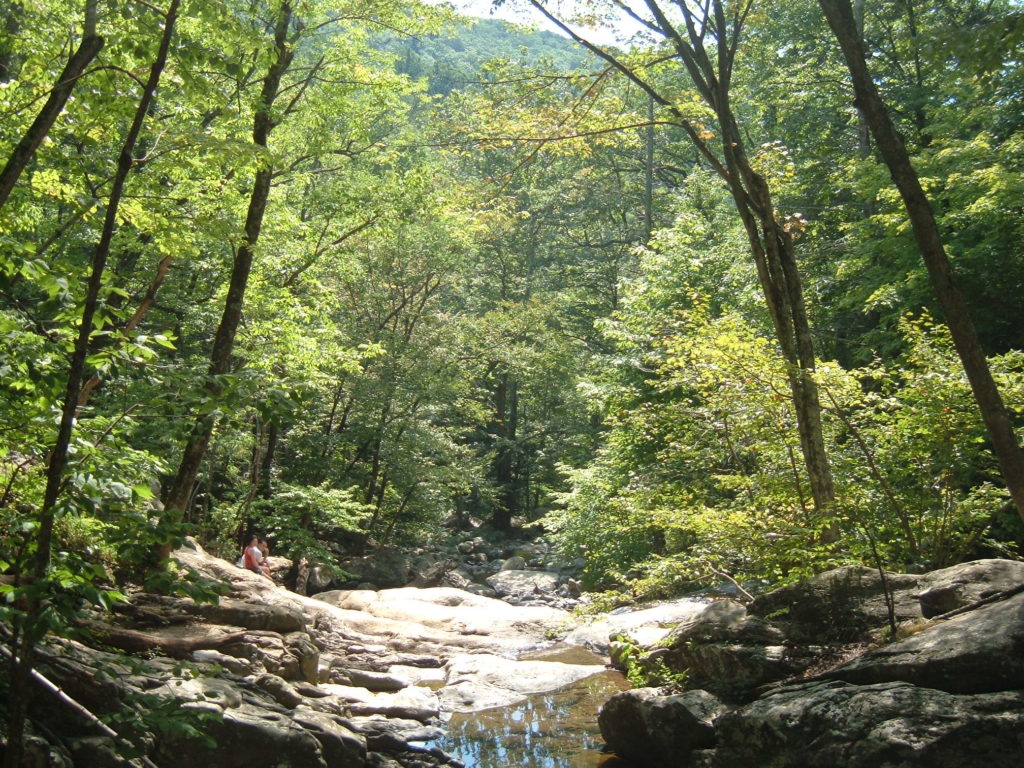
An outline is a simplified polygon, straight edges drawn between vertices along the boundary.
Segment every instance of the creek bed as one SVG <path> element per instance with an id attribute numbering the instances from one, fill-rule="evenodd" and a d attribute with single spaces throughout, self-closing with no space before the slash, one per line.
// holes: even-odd
<path id="1" fill-rule="evenodd" d="M 453 714 L 447 724 L 447 735 L 433 744 L 465 763 L 466 768 L 611 768 L 625 764 L 599 751 L 603 743 L 597 724 L 597 712 L 613 693 L 628 689 L 630 685 L 618 671 L 606 670 L 554 691 L 532 695 L 518 704 L 463 714 Z M 566 663 L 603 665 L 604 659 L 578 646 L 557 646 L 522 657 L 526 659 L 557 661 Z"/>

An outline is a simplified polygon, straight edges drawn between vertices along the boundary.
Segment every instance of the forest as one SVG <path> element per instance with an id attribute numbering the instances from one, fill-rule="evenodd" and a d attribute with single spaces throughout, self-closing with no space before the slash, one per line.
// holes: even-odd
<path id="1" fill-rule="evenodd" d="M 265 533 L 277 554 L 333 567 L 340 554 L 406 546 L 462 529 L 529 530 L 585 562 L 584 585 L 607 602 L 682 594 L 700 583 L 781 584 L 848 562 L 917 573 L 979 557 L 1019 557 L 1024 531 L 1024 15 L 1016 0 L 781 3 L 777 0 L 595 0 L 574 6 L 521 0 L 550 19 L 545 31 L 459 17 L 450 7 L 407 0 L 0 0 L 0 617 L 5 641 L 30 665 L 32 645 L 46 632 L 64 632 L 83 602 L 104 608 L 122 598 L 126 583 L 203 596 L 211 587 L 168 565 L 167 556 L 187 535 L 232 560 L 245 536 Z M 594 27 L 623 27 L 614 45 Z"/>

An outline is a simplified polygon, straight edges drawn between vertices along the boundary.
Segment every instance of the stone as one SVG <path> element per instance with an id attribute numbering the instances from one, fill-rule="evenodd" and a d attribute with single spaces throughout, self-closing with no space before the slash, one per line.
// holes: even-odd
<path id="1" fill-rule="evenodd" d="M 213 650 L 198 650 L 193 652 L 192 657 L 195 662 L 205 664 L 215 665 L 221 667 L 234 674 L 242 676 L 252 674 L 254 670 L 252 663 L 245 659 L 232 656 Z"/>
<path id="2" fill-rule="evenodd" d="M 514 660 L 488 654 L 474 654 L 454 657 L 446 666 L 446 685 L 438 693 L 441 709 L 453 712 L 471 712 L 498 706 L 506 706 L 525 700 L 528 695 L 555 690 L 603 671 L 603 666 L 591 664 L 570 664 L 552 661 L 528 660 Z"/>
<path id="3" fill-rule="evenodd" d="M 314 736 L 320 744 L 322 753 L 328 768 L 362 768 L 366 763 L 368 743 L 365 737 L 351 729 L 343 718 L 301 707 L 292 714 L 293 721 Z"/>
<path id="4" fill-rule="evenodd" d="M 524 570 L 526 568 L 527 562 L 522 556 L 514 555 L 503 562 L 500 567 L 500 571 Z"/>
<path id="5" fill-rule="evenodd" d="M 614 694 L 600 711 L 598 720 L 602 735 L 609 749 L 632 763 L 653 768 L 690 768 L 689 756 L 692 751 L 712 747 L 715 743 L 714 719 L 727 709 L 714 695 L 702 690 L 693 690 L 674 695 L 664 695 L 658 688 L 641 688 Z"/>
<path id="6" fill-rule="evenodd" d="M 334 578 L 330 571 L 323 566 L 314 566 L 309 569 L 306 584 L 306 593 L 314 593 L 321 592 L 329 588 L 334 582 Z"/>
<path id="7" fill-rule="evenodd" d="M 349 727 L 364 736 L 368 747 L 373 750 L 396 753 L 408 749 L 409 743 L 434 741 L 443 737 L 445 731 L 435 726 L 428 726 L 414 720 L 406 720 L 395 718 L 387 718 L 375 716 L 352 717 L 348 719 Z"/>
<path id="8" fill-rule="evenodd" d="M 669 648 L 688 643 L 703 643 L 724 642 L 748 645 L 778 645 L 785 641 L 785 636 L 781 630 L 758 617 L 749 615 L 746 608 L 741 604 L 731 600 L 717 600 L 707 605 L 703 609 L 683 619 L 673 628 L 665 643 Z"/>
<path id="9" fill-rule="evenodd" d="M 788 637 L 795 640 L 816 643 L 831 641 L 848 642 L 869 639 L 871 631 L 888 626 L 888 610 L 879 570 L 860 566 L 844 566 L 812 577 L 802 582 L 781 588 L 758 597 L 748 607 L 749 613 L 783 627 Z M 887 573 L 886 579 L 894 597 L 896 622 L 921 618 L 921 609 L 917 598 L 923 579 L 921 575 Z"/>
<path id="10" fill-rule="evenodd" d="M 223 597 L 216 605 L 203 604 L 197 608 L 206 621 L 217 624 L 236 626 L 252 630 L 263 630 L 285 633 L 305 629 L 305 620 L 301 611 L 294 607 L 276 603 L 252 602 Z"/>
<path id="11" fill-rule="evenodd" d="M 284 636 L 284 645 L 288 652 L 298 661 L 298 676 L 288 679 L 301 679 L 310 683 L 317 683 L 319 679 L 319 650 L 306 632 L 293 632 Z"/>
<path id="12" fill-rule="evenodd" d="M 351 685 L 365 688 L 371 691 L 381 692 L 396 691 L 408 687 L 409 682 L 405 679 L 386 673 L 355 669 L 345 669 L 342 673 L 347 677 Z"/>
<path id="13" fill-rule="evenodd" d="M 1024 764 L 1024 695 L 1021 691 L 973 695 L 957 695 L 900 682 L 861 686 L 835 681 L 806 683 L 777 689 L 742 709 L 722 715 L 716 722 L 718 745 L 713 765 L 723 768 L 824 768 L 988 768 Z"/>
<path id="14" fill-rule="evenodd" d="M 730 600 L 718 600 L 679 623 L 657 649 L 641 659 L 641 664 L 654 673 L 662 665 L 672 672 L 686 672 L 688 685 L 709 690 L 729 698 L 745 698 L 754 689 L 766 683 L 782 680 L 806 669 L 816 656 L 799 647 L 788 648 L 782 631 L 760 618 L 749 615 L 743 605 Z"/>
<path id="15" fill-rule="evenodd" d="M 564 638 L 564 642 L 584 646 L 597 653 L 607 655 L 610 649 L 612 636 L 626 635 L 635 645 L 647 648 L 659 643 L 669 636 L 673 627 L 704 610 L 708 604 L 706 600 L 685 598 L 639 609 L 626 610 L 606 615 L 570 630 Z"/>
<path id="16" fill-rule="evenodd" d="M 952 611 L 999 593 L 1013 590 L 1024 586 L 1024 562 L 1004 559 L 987 559 L 960 564 L 926 574 L 921 579 L 922 590 L 918 596 L 923 617 L 929 618 Z"/>
<path id="17" fill-rule="evenodd" d="M 907 638 L 871 651 L 828 673 L 827 678 L 861 684 L 900 681 L 953 693 L 978 693 L 1024 689 L 1024 592 L 1000 602 L 993 603 L 933 625 Z"/>
<path id="18" fill-rule="evenodd" d="M 553 593 L 558 583 L 558 574 L 553 572 L 518 570 L 502 570 L 486 579 L 486 583 L 491 587 L 502 597 L 524 598 L 540 593 Z"/>
<path id="19" fill-rule="evenodd" d="M 273 674 L 266 673 L 256 678 L 255 685 L 268 694 L 279 704 L 289 709 L 294 709 L 301 703 L 303 698 L 296 690 L 283 679 Z"/>
<path id="20" fill-rule="evenodd" d="M 176 698 L 186 702 L 191 701 L 197 701 L 209 704 L 213 704 L 222 709 L 236 708 L 242 705 L 242 696 L 238 688 L 232 682 L 212 677 L 193 677 L 191 678 L 178 678 L 167 681 L 165 690 Z"/>
<path id="21" fill-rule="evenodd" d="M 203 732 L 212 739 L 213 745 L 185 737 L 177 732 L 167 733 L 159 740 L 155 759 L 159 766 L 193 766 L 206 765 L 221 768 L 246 768 L 253 765 L 266 765 L 269 756 L 283 758 L 289 768 L 327 768 L 320 744 L 313 734 L 293 723 L 290 713 L 286 716 L 244 703 L 240 708 L 224 710 L 222 718 L 214 717 L 206 719 L 202 725 Z"/>
<path id="22" fill-rule="evenodd" d="M 438 697 L 431 691 L 424 688 L 412 687 L 396 692 L 372 692 L 360 687 L 326 684 L 321 687 L 330 694 L 346 702 L 348 710 L 354 715 L 369 715 L 376 714 L 425 722 L 437 717 L 439 713 Z"/>
<path id="23" fill-rule="evenodd" d="M 411 560 L 407 554 L 396 548 L 385 547 L 377 549 L 372 555 L 342 558 L 338 564 L 340 568 L 356 577 L 352 583 L 369 582 L 380 587 L 387 588 L 399 587 L 408 583 L 413 576 Z"/>

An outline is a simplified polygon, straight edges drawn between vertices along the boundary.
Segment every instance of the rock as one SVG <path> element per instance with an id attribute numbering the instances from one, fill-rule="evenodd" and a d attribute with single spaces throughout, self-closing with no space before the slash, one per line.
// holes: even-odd
<path id="1" fill-rule="evenodd" d="M 602 655 L 608 655 L 612 636 L 625 635 L 640 647 L 650 647 L 665 639 L 675 626 L 705 609 L 708 604 L 706 600 L 687 598 L 640 609 L 629 610 L 603 616 L 582 626 L 569 630 L 563 642 L 584 646 Z"/>
<path id="2" fill-rule="evenodd" d="M 554 690 L 604 671 L 602 666 L 591 664 L 570 664 L 552 661 L 528 660 L 514 660 L 487 654 L 472 654 L 453 658 L 446 666 L 446 684 L 438 694 L 442 710 L 456 712 L 470 712 L 497 706 L 507 706 L 524 700 L 528 695 Z"/>
<path id="3" fill-rule="evenodd" d="M 538 594 L 549 594 L 554 592 L 558 583 L 558 574 L 553 572 L 517 570 L 503 570 L 487 578 L 486 583 L 496 591 L 499 596 L 516 598 L 520 599 Z"/>
<path id="4" fill-rule="evenodd" d="M 256 678 L 255 685 L 271 696 L 276 702 L 289 709 L 295 709 L 302 701 L 302 696 L 290 685 L 284 679 L 272 674 L 266 673 Z"/>
<path id="5" fill-rule="evenodd" d="M 439 710 L 437 695 L 425 688 L 412 687 L 396 692 L 372 692 L 362 687 L 342 686 L 334 684 L 326 684 L 321 686 L 325 691 L 347 703 L 348 708 L 353 715 L 370 715 L 374 714 L 426 722 L 438 716 Z"/>
<path id="6" fill-rule="evenodd" d="M 222 649 L 226 654 L 246 659 L 261 666 L 266 670 L 287 680 L 303 679 L 301 661 L 291 652 L 282 636 L 274 632 L 254 632 L 247 633 L 241 641 L 226 646 Z"/>
<path id="7" fill-rule="evenodd" d="M 293 632 L 284 636 L 284 645 L 287 650 L 298 662 L 298 676 L 287 679 L 301 679 L 311 683 L 317 683 L 319 679 L 319 650 L 306 632 Z"/>
<path id="8" fill-rule="evenodd" d="M 527 562 L 522 556 L 514 555 L 503 562 L 500 567 L 500 571 L 524 570 L 526 568 Z"/>
<path id="9" fill-rule="evenodd" d="M 863 684 L 898 680 L 953 693 L 978 693 L 1024 689 L 1024 592 L 1003 601 L 987 605 L 936 624 L 908 638 L 871 651 L 828 673 L 827 678 Z"/>
<path id="10" fill-rule="evenodd" d="M 399 587 L 407 584 L 412 577 L 412 567 L 410 559 L 403 551 L 393 548 L 379 548 L 370 555 L 342 558 L 338 564 L 343 570 L 356 576 L 355 582 L 370 582 L 383 588 Z"/>
<path id="11" fill-rule="evenodd" d="M 427 742 L 443 738 L 444 731 L 438 727 L 426 726 L 415 720 L 390 719 L 379 716 L 351 717 L 348 721 L 351 728 L 365 737 L 367 745 L 370 749 L 393 753 L 407 750 L 410 742 Z"/>
<path id="12" fill-rule="evenodd" d="M 362 735 L 355 732 L 344 719 L 308 709 L 300 706 L 292 715 L 293 721 L 314 736 L 319 743 L 327 766 L 331 768 L 361 768 L 366 764 L 368 742 Z"/>
<path id="13" fill-rule="evenodd" d="M 1024 586 L 1024 562 L 1000 559 L 988 559 L 965 563 L 925 574 L 921 580 L 922 591 L 918 596 L 923 617 L 930 618 L 959 608 L 999 593 Z"/>
<path id="14" fill-rule="evenodd" d="M 309 569 L 305 589 L 306 594 L 321 592 L 329 588 L 334 583 L 334 578 L 330 571 L 323 566 L 314 566 Z"/>
<path id="15" fill-rule="evenodd" d="M 714 719 L 727 709 L 710 692 L 694 690 L 681 694 L 666 696 L 657 688 L 643 688 L 618 693 L 611 697 L 600 712 L 598 722 L 607 746 L 619 756 L 637 765 L 655 768 L 690 768 L 690 751 L 712 747 L 715 743 Z"/>
<path id="16" fill-rule="evenodd" d="M 336 591 L 316 595 L 316 600 L 325 602 L 345 611 L 348 632 L 357 621 L 379 636 L 389 635 L 397 639 L 390 645 L 411 654 L 434 650 L 443 651 L 452 647 L 507 652 L 515 652 L 550 639 L 550 635 L 565 630 L 573 621 L 566 611 L 545 607 L 522 607 L 451 588 L 438 587 L 424 589 L 406 588 L 383 590 L 378 592 L 356 591 Z M 436 644 L 431 648 L 426 647 L 428 643 Z"/>
<path id="17" fill-rule="evenodd" d="M 800 583 L 784 587 L 757 598 L 748 606 L 749 613 L 782 626 L 790 638 L 813 643 L 832 641 L 849 642 L 868 638 L 871 631 L 888 625 L 888 611 L 878 570 L 860 566 L 846 566 L 819 574 Z M 895 600 L 895 617 L 898 622 L 922 617 L 917 596 L 924 577 L 918 575 L 889 573 L 886 577 Z"/>
<path id="18" fill-rule="evenodd" d="M 177 678 L 167 681 L 165 689 L 170 695 L 184 702 L 200 702 L 215 705 L 221 709 L 234 709 L 242 705 L 242 696 L 238 688 L 228 681 L 210 677 L 195 677 L 193 678 Z"/>
<path id="19" fill-rule="evenodd" d="M 471 581 L 462 571 L 450 571 L 445 573 L 441 579 L 439 586 L 467 590 L 473 585 Z"/>
<path id="20" fill-rule="evenodd" d="M 294 724 L 290 717 L 244 703 L 240 708 L 224 710 L 222 718 L 210 717 L 202 723 L 202 730 L 212 741 L 213 745 L 186 737 L 177 731 L 166 734 L 160 739 L 155 757 L 159 766 L 216 766 L 220 768 L 247 768 L 254 765 L 267 765 L 269 755 L 276 760 L 284 760 L 288 768 L 327 768 L 320 743 L 314 734 Z"/>
<path id="21" fill-rule="evenodd" d="M 219 666 L 234 674 L 242 676 L 248 675 L 253 673 L 253 665 L 245 659 L 232 656 L 213 650 L 198 650 L 193 652 L 192 657 L 195 662 Z"/>
<path id="22" fill-rule="evenodd" d="M 880 768 L 983 768 L 1024 764 L 1024 694 L 1020 691 L 960 696 L 903 683 L 888 683 L 860 686 L 839 682 L 816 682 L 780 688 L 742 709 L 722 715 L 716 722 L 719 744 L 713 765 L 731 768 L 760 768 L 769 764 L 775 768 Z"/>
<path id="23" fill-rule="evenodd" d="M 407 680 L 385 673 L 354 669 L 347 669 L 342 672 L 349 680 L 351 685 L 366 688 L 367 690 L 379 692 L 396 691 L 406 688 L 410 684 Z"/>
<path id="24" fill-rule="evenodd" d="M 118 745 L 111 739 L 107 737 L 92 736 L 65 739 L 65 744 L 70 752 L 76 768 L 105 768 L 122 764 L 122 759 L 119 754 Z M 51 762 L 45 764 L 51 768 L 61 763 Z"/>
<path id="25" fill-rule="evenodd" d="M 685 618 L 673 628 L 665 643 L 670 648 L 688 643 L 708 643 L 723 642 L 748 645 L 778 645 L 785 641 L 785 637 L 781 630 L 758 617 L 749 615 L 746 608 L 742 604 L 729 600 L 717 600 L 707 605 L 701 610 Z"/>
<path id="26" fill-rule="evenodd" d="M 223 598 L 215 605 L 205 604 L 197 608 L 205 620 L 211 623 L 242 627 L 252 630 L 264 630 L 284 633 L 305 629 L 305 620 L 301 611 L 296 608 L 280 604 L 271 604 L 263 602 L 252 602 L 227 598 Z"/>
<path id="27" fill-rule="evenodd" d="M 800 648 L 786 647 L 783 632 L 762 619 L 748 615 L 743 605 L 730 600 L 719 600 L 708 605 L 701 611 L 685 619 L 660 643 L 660 647 L 641 660 L 641 664 L 654 673 L 662 663 L 671 672 L 687 672 L 687 685 L 708 690 L 729 698 L 746 698 L 750 691 L 766 683 L 784 679 L 806 669 L 816 657 Z"/>

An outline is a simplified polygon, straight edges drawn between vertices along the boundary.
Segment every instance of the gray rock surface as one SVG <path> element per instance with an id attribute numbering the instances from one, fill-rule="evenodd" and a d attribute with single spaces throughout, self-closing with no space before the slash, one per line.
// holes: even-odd
<path id="1" fill-rule="evenodd" d="M 486 583 L 501 597 L 512 597 L 520 600 L 538 595 L 553 594 L 558 584 L 559 574 L 552 572 L 508 569 L 502 570 L 486 579 Z"/>
<path id="2" fill-rule="evenodd" d="M 881 578 L 877 570 L 860 566 L 847 566 L 819 574 L 800 583 L 782 588 L 756 598 L 747 608 L 751 615 L 767 619 L 784 629 L 790 638 L 804 642 L 817 643 L 832 641 L 846 642 L 866 639 L 873 629 L 885 626 L 889 618 Z M 921 609 L 917 597 L 924 579 L 920 575 L 890 573 L 885 575 L 894 597 L 896 621 L 921 618 Z"/>
<path id="3" fill-rule="evenodd" d="M 744 708 L 722 716 L 717 722 L 718 746 L 713 764 L 722 768 L 845 768 L 989 768 L 1024 764 L 1024 693 L 1019 691 L 962 696 L 903 683 L 889 683 L 861 686 L 838 682 L 818 682 L 780 688 Z"/>
<path id="4" fill-rule="evenodd" d="M 828 673 L 826 677 L 859 684 L 900 681 L 954 693 L 980 693 L 1024 688 L 1024 592 L 1004 601 L 987 605 L 936 624 L 905 639 L 871 651 Z"/>
<path id="5" fill-rule="evenodd" d="M 999 593 L 1019 588 L 1024 584 L 1024 562 L 999 559 L 987 559 L 960 564 L 926 574 L 921 579 L 922 590 L 918 596 L 923 616 L 929 618 L 954 610 Z"/>
<path id="6" fill-rule="evenodd" d="M 613 695 L 599 713 L 599 726 L 606 743 L 617 755 L 638 765 L 653 768 L 689 768 L 691 751 L 712 747 L 715 743 L 714 720 L 727 709 L 714 695 L 701 690 L 692 690 L 678 695 L 663 695 L 660 689 L 646 688 L 627 691 Z"/>

